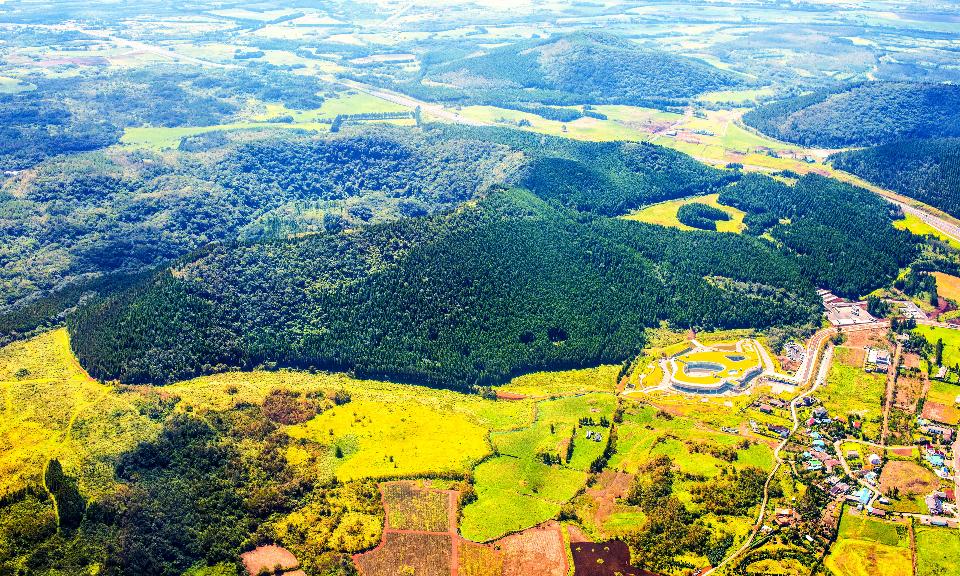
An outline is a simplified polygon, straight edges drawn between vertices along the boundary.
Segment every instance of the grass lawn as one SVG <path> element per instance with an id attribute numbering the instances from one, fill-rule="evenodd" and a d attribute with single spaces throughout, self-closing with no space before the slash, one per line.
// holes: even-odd
<path id="1" fill-rule="evenodd" d="M 838 537 L 824 564 L 838 576 L 899 576 L 912 573 L 912 562 L 907 526 L 878 521 L 865 516 L 855 515 L 846 510 L 841 520 Z"/>
<path id="2" fill-rule="evenodd" d="M 462 415 L 442 413 L 413 402 L 384 402 L 369 400 L 356 400 L 325 412 L 305 423 L 287 429 L 291 437 L 339 447 L 344 455 L 336 469 L 336 477 L 342 481 L 371 477 L 408 476 L 431 473 L 465 472 L 490 451 L 486 436 L 487 430 L 471 422 Z"/>
<path id="3" fill-rule="evenodd" d="M 688 230 L 693 230 L 693 228 L 682 224 L 677 217 L 678 210 L 682 205 L 694 203 L 702 203 L 719 209 L 730 215 L 731 219 L 727 221 L 717 221 L 717 230 L 721 232 L 730 232 L 741 233 L 745 227 L 743 223 L 745 212 L 719 203 L 719 193 L 705 196 L 691 197 L 654 204 L 628 214 L 624 218 L 637 221 Z"/>
<path id="4" fill-rule="evenodd" d="M 960 561 L 960 532 L 952 529 L 930 527 L 917 525 L 915 529 L 915 535 L 917 551 L 917 576 L 944 576 L 956 572 L 958 559 Z"/>
<path id="5" fill-rule="evenodd" d="M 935 344 L 938 339 L 942 339 L 944 344 L 943 361 L 943 365 L 953 366 L 960 363 L 960 330 L 922 325 L 916 327 L 915 331 L 924 336 L 931 345 Z"/>
<path id="6" fill-rule="evenodd" d="M 817 396 L 833 418 L 845 418 L 849 414 L 854 414 L 863 420 L 863 433 L 868 440 L 878 438 L 882 424 L 877 420 L 882 418 L 881 398 L 885 392 L 886 384 L 886 376 L 881 374 L 868 374 L 861 368 L 848 365 L 845 361 L 851 350 L 839 347 L 835 351 L 835 361 L 830 369 L 826 384 L 817 392 Z"/>
<path id="7" fill-rule="evenodd" d="M 960 243 L 953 239 L 926 223 L 918 217 L 912 214 L 905 214 L 905 219 L 894 221 L 894 226 L 899 229 L 903 229 L 908 230 L 916 235 L 932 235 L 946 242 L 956 248 L 960 249 Z"/>

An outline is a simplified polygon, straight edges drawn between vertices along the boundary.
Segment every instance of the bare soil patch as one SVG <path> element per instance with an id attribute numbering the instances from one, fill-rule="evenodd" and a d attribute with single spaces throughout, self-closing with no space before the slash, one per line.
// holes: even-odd
<path id="1" fill-rule="evenodd" d="M 564 547 L 560 526 L 552 522 L 542 526 L 529 529 L 519 533 L 502 538 L 494 543 L 494 547 L 503 553 L 503 576 L 565 576 L 567 572 L 567 558 Z"/>
<path id="2" fill-rule="evenodd" d="M 928 493 L 936 489 L 939 485 L 939 480 L 935 474 L 926 468 L 912 461 L 889 461 L 884 467 L 880 477 L 880 490 L 885 493 L 895 487 L 901 495 L 919 495 Z"/>
<path id="3" fill-rule="evenodd" d="M 957 410 L 954 406 L 950 406 L 927 400 L 924 404 L 924 408 L 922 414 L 923 418 L 934 421 L 947 423 L 954 422 L 957 418 Z"/>
<path id="4" fill-rule="evenodd" d="M 394 576 L 407 573 L 419 576 L 449 576 L 451 572 L 451 535 L 445 535 L 414 533 L 386 532 L 382 542 L 374 550 L 354 557 L 355 562 L 361 574 L 365 576 Z"/>
<path id="5" fill-rule="evenodd" d="M 854 367 L 863 367 L 866 357 L 866 350 L 862 347 L 855 347 L 845 346 L 841 348 L 845 350 L 846 354 L 841 354 L 836 356 L 837 359 L 844 364 Z"/>
<path id="6" fill-rule="evenodd" d="M 299 568 L 299 562 L 293 553 L 282 547 L 275 545 L 262 545 L 251 551 L 241 554 L 241 559 L 244 566 L 250 576 L 257 576 L 264 571 L 269 571 L 272 575 L 278 567 L 281 571 L 291 571 Z"/>
<path id="7" fill-rule="evenodd" d="M 608 517 L 612 514 L 615 508 L 617 499 L 626 496 L 633 481 L 634 475 L 619 471 L 605 470 L 600 475 L 595 485 L 586 491 L 586 495 L 592 500 L 594 512 L 594 526 L 603 526 Z"/>
<path id="8" fill-rule="evenodd" d="M 876 330 L 868 330 L 846 333 L 846 341 L 845 346 L 850 348 L 883 347 L 889 347 L 889 343 L 887 342 L 885 337 L 886 331 L 881 329 Z"/>
<path id="9" fill-rule="evenodd" d="M 925 385 L 924 379 L 919 377 L 907 376 L 902 375 L 897 378 L 894 404 L 896 407 L 908 412 L 912 413 L 916 411 L 919 398 L 922 396 Z"/>
<path id="10" fill-rule="evenodd" d="M 630 566 L 630 550 L 625 542 L 618 540 L 596 543 L 570 543 L 575 565 L 575 575 L 580 576 L 656 576 L 654 573 Z"/>

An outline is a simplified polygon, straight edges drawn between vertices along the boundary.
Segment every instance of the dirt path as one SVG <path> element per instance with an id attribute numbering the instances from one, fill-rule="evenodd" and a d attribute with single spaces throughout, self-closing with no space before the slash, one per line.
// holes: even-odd
<path id="1" fill-rule="evenodd" d="M 884 406 L 882 431 L 881 436 L 881 444 L 886 446 L 889 430 L 889 416 L 892 404 L 893 404 L 898 374 L 898 368 L 902 353 L 902 344 L 898 341 L 896 347 L 891 369 L 887 377 L 886 401 Z"/>
<path id="2" fill-rule="evenodd" d="M 912 572 L 914 576 L 918 575 L 917 574 L 917 552 L 915 534 L 914 527 L 914 523 L 912 519 L 911 519 L 908 524 L 909 537 L 910 541 L 910 546 L 912 562 Z"/>

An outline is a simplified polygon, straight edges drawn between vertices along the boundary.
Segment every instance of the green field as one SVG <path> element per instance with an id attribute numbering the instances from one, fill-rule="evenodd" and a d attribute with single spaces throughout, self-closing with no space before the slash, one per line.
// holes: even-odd
<path id="1" fill-rule="evenodd" d="M 845 511 L 841 521 L 838 537 L 825 561 L 825 566 L 831 570 L 838 576 L 899 576 L 912 573 L 912 559 L 909 544 L 907 525 L 897 525 L 872 519 Z"/>
<path id="2" fill-rule="evenodd" d="M 685 204 L 698 203 L 706 204 L 719 209 L 730 215 L 732 219 L 725 221 L 717 221 L 717 230 L 721 232 L 728 232 L 741 233 L 745 227 L 743 221 L 746 213 L 735 208 L 719 204 L 719 193 L 705 196 L 691 197 L 654 204 L 628 214 L 623 218 L 653 224 L 677 228 L 684 230 L 693 230 L 693 228 L 681 223 L 677 217 L 679 208 Z"/>
<path id="3" fill-rule="evenodd" d="M 848 365 L 844 362 L 850 353 L 847 349 L 837 348 L 835 352 L 835 360 L 829 371 L 826 384 L 817 392 L 817 396 L 833 418 L 845 419 L 848 414 L 856 414 L 863 422 L 862 429 L 866 439 L 875 439 L 879 437 L 882 414 L 881 399 L 886 389 L 886 375 L 880 374 L 866 373 L 862 368 Z"/>
<path id="4" fill-rule="evenodd" d="M 585 482 L 590 463 L 602 453 L 606 443 L 585 439 L 586 429 L 600 432 L 606 440 L 607 429 L 600 426 L 578 426 L 580 418 L 589 417 L 599 424 L 599 418 L 612 418 L 615 399 L 612 395 L 595 393 L 540 402 L 537 406 L 537 419 L 531 425 L 516 430 L 491 434 L 498 457 L 487 460 L 475 469 L 475 487 L 478 498 L 476 502 L 464 507 L 460 530 L 466 538 L 478 541 L 491 540 L 510 532 L 536 525 L 557 515 L 561 505 L 573 497 Z M 563 464 L 546 465 L 541 458 L 542 453 L 559 455 Z M 576 427 L 572 458 L 566 463 L 567 443 Z"/>
<path id="5" fill-rule="evenodd" d="M 761 99 L 775 95 L 775 89 L 768 87 L 760 88 L 710 92 L 699 95 L 697 99 L 702 102 L 719 103 L 748 104 Z"/>
<path id="6" fill-rule="evenodd" d="M 945 576 L 956 571 L 957 563 L 960 558 L 960 532 L 954 529 L 940 528 L 917 525 L 915 529 L 915 536 L 917 552 L 917 576 Z"/>
<path id="7" fill-rule="evenodd" d="M 936 343 L 938 339 L 942 339 L 944 344 L 943 357 L 943 365 L 950 366 L 954 366 L 960 363 L 960 330 L 931 326 L 921 325 L 916 327 L 915 332 L 925 337 L 928 342 L 932 345 Z"/>
<path id="8" fill-rule="evenodd" d="M 608 120 L 585 117 L 569 122 L 549 120 L 535 114 L 491 106 L 467 106 L 458 112 L 466 118 L 487 123 L 519 128 L 518 123 L 525 120 L 531 124 L 522 129 L 539 133 L 588 141 L 641 141 L 650 139 L 649 133 L 626 124 Z"/>
<path id="9" fill-rule="evenodd" d="M 513 379 L 505 385 L 497 387 L 498 392 L 521 395 L 535 398 L 540 397 L 576 394 L 587 392 L 615 392 L 617 384 L 616 380 L 620 369 L 620 365 L 607 365 L 594 368 L 578 369 L 561 372 L 538 372 L 520 376 Z"/>

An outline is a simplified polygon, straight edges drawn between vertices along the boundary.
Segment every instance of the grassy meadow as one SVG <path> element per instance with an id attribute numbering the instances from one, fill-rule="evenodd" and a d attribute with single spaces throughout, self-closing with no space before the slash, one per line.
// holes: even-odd
<path id="1" fill-rule="evenodd" d="M 841 521 L 837 540 L 825 560 L 825 566 L 831 570 L 838 576 L 899 576 L 912 573 L 913 569 L 907 526 L 903 524 L 898 525 L 873 519 L 845 511 Z"/>
<path id="2" fill-rule="evenodd" d="M 717 221 L 717 231 L 739 233 L 745 229 L 743 222 L 746 213 L 735 208 L 719 204 L 719 194 L 712 194 L 707 196 L 691 197 L 654 204 L 628 214 L 624 218 L 641 222 L 676 228 L 683 230 L 693 230 L 693 228 L 681 223 L 677 217 L 680 207 L 687 204 L 698 203 L 704 204 L 717 208 L 730 215 L 731 219 L 726 221 Z"/>
<path id="3" fill-rule="evenodd" d="M 817 392 L 817 396 L 833 418 L 844 418 L 851 413 L 863 420 L 862 430 L 866 439 L 877 439 L 880 433 L 882 414 L 881 398 L 886 391 L 886 375 L 867 373 L 858 365 L 851 365 L 853 360 L 851 350 L 839 346 L 835 351 L 834 362 L 829 371 L 826 384 Z"/>

